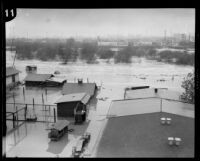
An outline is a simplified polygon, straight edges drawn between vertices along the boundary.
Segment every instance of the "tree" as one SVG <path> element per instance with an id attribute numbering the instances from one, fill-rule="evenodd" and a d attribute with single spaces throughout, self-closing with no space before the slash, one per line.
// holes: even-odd
<path id="1" fill-rule="evenodd" d="M 132 54 L 132 50 L 131 46 L 128 46 L 118 52 L 114 58 L 115 63 L 131 63 L 132 61 L 131 62 Z"/>
<path id="2" fill-rule="evenodd" d="M 96 58 L 96 55 L 95 55 L 97 51 L 97 45 L 95 43 L 91 43 L 85 42 L 82 44 L 81 59 L 88 61 L 87 62 L 87 63 L 91 63 L 95 62 Z"/>
<path id="3" fill-rule="evenodd" d="M 187 102 L 192 103 L 196 102 L 195 101 L 194 95 L 195 97 L 194 88 L 194 72 L 192 73 L 188 73 L 188 74 L 182 83 L 181 88 L 182 86 L 185 90 L 185 91 L 181 96 L 181 98 Z"/>

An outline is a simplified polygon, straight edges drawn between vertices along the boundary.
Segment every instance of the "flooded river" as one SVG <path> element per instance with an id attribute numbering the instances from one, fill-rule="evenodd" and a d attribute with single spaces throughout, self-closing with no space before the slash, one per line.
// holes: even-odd
<path id="1" fill-rule="evenodd" d="M 19 75 L 21 82 L 26 77 L 26 73 L 25 69 L 27 65 L 37 65 L 37 73 L 53 74 L 57 69 L 61 74 L 56 76 L 67 78 L 67 82 L 73 82 L 79 78 L 83 78 L 83 82 L 96 82 L 101 88 L 97 96 L 97 103 L 94 105 L 90 105 L 90 109 L 88 114 L 87 121 L 84 125 L 70 127 L 75 129 L 73 133 L 69 134 L 68 140 L 65 137 L 63 142 L 53 143 L 47 138 L 46 123 L 36 123 L 38 124 L 25 123 L 7 136 L 6 141 L 6 152 L 8 157 L 59 157 L 70 157 L 72 147 L 75 146 L 78 139 L 86 130 L 91 133 L 91 138 L 86 154 L 93 156 L 94 150 L 97 145 L 98 140 L 110 105 L 113 99 L 124 99 L 124 88 L 128 86 L 147 85 L 153 87 L 158 87 L 167 88 L 179 92 L 183 92 L 181 85 L 183 79 L 188 73 L 193 71 L 194 67 L 190 66 L 181 66 L 168 64 L 151 60 L 147 60 L 144 58 L 133 58 L 132 63 L 130 64 L 117 64 L 111 63 L 109 64 L 102 60 L 98 60 L 99 64 L 87 64 L 83 62 L 69 63 L 66 65 L 62 65 L 61 62 L 55 61 L 47 61 L 45 62 L 37 60 L 15 60 L 15 67 L 22 72 Z M 32 104 L 34 97 L 35 101 L 35 104 L 42 104 L 42 93 L 44 96 L 44 103 L 46 104 L 53 105 L 51 109 L 50 113 L 46 113 L 42 106 L 36 106 L 35 109 L 37 116 L 41 121 L 45 121 L 46 117 L 42 117 L 47 115 L 51 116 L 49 121 L 53 121 L 53 108 L 56 108 L 55 101 L 62 96 L 61 89 L 48 89 L 47 96 L 45 94 L 44 89 L 36 88 L 30 88 L 32 89 L 25 88 L 25 101 L 23 97 L 22 86 L 21 86 L 14 91 L 17 95 L 14 100 L 11 97 L 5 101 L 12 103 L 25 103 Z M 12 66 L 14 58 L 14 53 L 7 51 L 6 60 L 6 66 Z M 13 104 L 6 104 L 6 111 L 15 111 Z M 105 101 L 99 100 L 103 97 L 109 98 Z M 33 107 L 30 104 L 27 109 L 31 111 Z M 12 127 L 12 122 L 10 122 L 10 126 L 7 122 L 8 129 Z M 19 110 L 21 106 L 17 105 Z M 172 76 L 174 76 L 174 80 L 172 80 Z M 33 151 L 32 149 L 38 149 Z M 163 80 L 165 81 L 158 81 Z"/>
<path id="2" fill-rule="evenodd" d="M 83 62 L 71 63 L 66 64 L 68 65 L 63 65 L 57 61 L 45 61 L 45 62 L 37 60 L 21 60 L 15 59 L 15 67 L 21 71 L 20 76 L 20 80 L 24 79 L 26 75 L 25 67 L 28 65 L 37 65 L 37 73 L 53 73 L 57 70 L 61 72 L 60 77 L 65 77 L 68 82 L 74 82 L 74 80 L 78 78 L 82 78 L 86 82 L 88 78 L 90 82 L 96 82 L 98 86 L 102 84 L 108 86 L 119 88 L 123 88 L 127 86 L 148 85 L 154 87 L 160 87 L 182 92 L 183 90 L 181 86 L 183 79 L 188 73 L 193 71 L 194 67 L 192 66 L 187 66 L 168 64 L 161 62 L 157 62 L 153 60 L 148 60 L 144 58 L 140 58 L 134 57 L 131 64 L 117 64 L 111 63 L 109 64 L 102 60 L 97 60 L 100 62 L 97 64 L 87 64 Z M 7 50 L 6 61 L 6 66 L 12 65 L 14 58 L 14 54 Z M 174 76 L 174 80 L 172 80 L 172 76 Z M 163 80 L 165 81 L 158 81 Z"/>

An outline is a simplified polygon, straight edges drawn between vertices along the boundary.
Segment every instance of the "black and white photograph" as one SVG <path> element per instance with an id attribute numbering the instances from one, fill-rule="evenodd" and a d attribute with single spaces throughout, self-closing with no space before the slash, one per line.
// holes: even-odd
<path id="1" fill-rule="evenodd" d="M 9 8 L 4 11 L 5 31 L 5 103 L 4 118 L 5 134 L 2 138 L 3 154 L 6 158 L 195 158 L 195 152 L 195 60 L 195 8 L 70 8 Z"/>

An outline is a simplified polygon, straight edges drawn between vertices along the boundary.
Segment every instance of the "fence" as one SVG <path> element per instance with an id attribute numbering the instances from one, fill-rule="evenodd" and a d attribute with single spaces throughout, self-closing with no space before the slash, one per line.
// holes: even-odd
<path id="1" fill-rule="evenodd" d="M 37 117 L 37 120 L 35 121 L 40 122 L 51 123 L 55 122 L 56 117 L 55 112 L 56 114 L 56 105 L 37 104 L 32 104 L 14 103 L 6 103 L 6 121 L 11 121 L 12 123 L 12 128 L 15 128 L 19 126 L 19 123 L 24 123 L 22 122 L 27 121 L 28 118 L 32 118 Z M 9 123 L 8 123 L 9 125 L 11 124 Z M 10 130 L 10 127 L 9 128 Z"/>

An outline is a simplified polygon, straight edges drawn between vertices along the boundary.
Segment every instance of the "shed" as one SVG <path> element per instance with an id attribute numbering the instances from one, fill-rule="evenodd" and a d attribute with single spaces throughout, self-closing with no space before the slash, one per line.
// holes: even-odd
<path id="1" fill-rule="evenodd" d="M 73 94 L 70 94 L 62 96 L 62 97 L 55 102 L 57 105 L 57 116 L 60 117 L 73 117 L 77 113 L 83 112 L 83 117 L 86 117 L 86 105 L 89 103 L 90 97 L 88 94 L 84 93 L 77 93 Z M 82 119 L 85 120 L 85 118 Z"/>
<path id="2" fill-rule="evenodd" d="M 7 67 L 6 70 L 6 87 L 11 87 L 17 85 L 19 82 L 19 75 L 20 71 L 13 67 Z"/>
<path id="3" fill-rule="evenodd" d="M 68 126 L 70 122 L 66 120 L 59 120 L 54 124 L 53 125 L 50 130 L 51 130 L 48 135 L 49 138 L 51 138 L 51 140 L 57 140 L 61 137 L 66 133 L 68 132 Z"/>
<path id="4" fill-rule="evenodd" d="M 89 97 L 93 97 L 95 94 L 97 90 L 97 86 L 96 83 L 87 83 L 80 82 L 76 83 L 65 83 L 63 87 L 62 92 L 63 95 L 77 93 L 85 93 L 89 95 L 91 96 Z"/>
<path id="5" fill-rule="evenodd" d="M 36 74 L 30 73 L 32 74 L 28 74 L 24 80 L 25 81 L 25 85 L 30 86 L 41 85 L 45 85 L 46 81 L 52 77 L 54 77 L 54 75 L 52 74 Z"/>
<path id="6" fill-rule="evenodd" d="M 28 73 L 32 73 L 36 74 L 37 72 L 37 66 L 33 65 L 32 66 L 30 65 L 28 66 L 26 66 L 26 72 Z"/>

